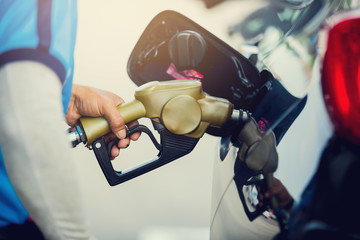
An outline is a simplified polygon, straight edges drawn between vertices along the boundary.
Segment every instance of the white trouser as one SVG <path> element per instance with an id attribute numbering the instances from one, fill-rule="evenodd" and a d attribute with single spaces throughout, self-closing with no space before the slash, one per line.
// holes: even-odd
<path id="1" fill-rule="evenodd" d="M 20 199 L 28 211 L 47 239 L 93 239 L 85 226 L 74 164 L 70 146 L 67 140 L 61 101 L 61 93 L 62 87 L 58 77 L 51 69 L 40 63 L 29 61 L 22 61 L 7 64 L 0 68 L 0 142 L 8 175 Z"/>

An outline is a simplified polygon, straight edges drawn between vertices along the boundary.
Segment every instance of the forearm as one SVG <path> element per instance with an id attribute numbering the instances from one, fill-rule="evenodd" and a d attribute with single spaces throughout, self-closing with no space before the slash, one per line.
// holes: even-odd
<path id="1" fill-rule="evenodd" d="M 50 69 L 38 63 L 32 62 L 18 62 L 5 65 L 0 70 L 0 142 L 3 151 L 5 163 L 9 177 L 22 202 L 44 234 L 47 239 L 87 239 L 91 238 L 84 225 L 81 205 L 77 183 L 71 151 L 64 128 L 61 101 L 61 87 L 59 79 Z"/>

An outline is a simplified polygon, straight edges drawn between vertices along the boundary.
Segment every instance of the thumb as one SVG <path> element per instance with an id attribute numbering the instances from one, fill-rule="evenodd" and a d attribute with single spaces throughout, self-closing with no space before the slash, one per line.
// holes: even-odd
<path id="1" fill-rule="evenodd" d="M 116 104 L 104 104 L 103 107 L 103 115 L 104 117 L 108 122 L 110 126 L 111 131 L 115 134 L 117 138 L 122 139 L 124 139 L 126 136 L 126 131 L 125 124 L 123 118 L 117 109 L 115 105 Z"/>

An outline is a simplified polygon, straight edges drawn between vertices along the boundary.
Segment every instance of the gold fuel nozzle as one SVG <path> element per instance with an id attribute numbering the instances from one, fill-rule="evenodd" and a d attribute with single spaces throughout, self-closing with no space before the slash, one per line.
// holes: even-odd
<path id="1" fill-rule="evenodd" d="M 163 125 L 166 129 L 175 134 L 184 135 L 195 138 L 201 138 L 209 126 L 220 127 L 230 120 L 237 121 L 239 117 L 246 117 L 247 115 L 241 116 L 239 111 L 233 109 L 233 105 L 226 99 L 212 97 L 203 92 L 201 82 L 188 80 L 172 80 L 168 81 L 155 81 L 147 83 L 139 87 L 135 92 L 135 100 L 118 106 L 117 108 L 124 120 L 125 124 L 143 117 L 148 118 Z M 79 126 L 72 130 L 69 135 L 74 147 L 80 142 L 86 143 L 89 148 L 96 139 L 107 134 L 111 131 L 108 122 L 102 117 L 81 117 Z"/>

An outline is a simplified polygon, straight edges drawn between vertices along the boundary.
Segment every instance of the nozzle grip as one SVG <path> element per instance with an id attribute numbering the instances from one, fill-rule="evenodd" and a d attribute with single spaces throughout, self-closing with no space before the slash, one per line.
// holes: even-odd
<path id="1" fill-rule="evenodd" d="M 106 144 L 104 138 L 102 137 L 94 141 L 92 145 L 94 153 L 103 172 L 110 186 L 114 186 L 132 179 L 155 169 L 160 167 L 181 157 L 191 152 L 196 145 L 199 139 L 180 135 L 173 134 L 164 128 L 163 127 L 160 131 L 161 142 L 159 154 L 155 158 L 148 162 L 142 165 L 137 166 L 129 170 L 123 171 L 117 171 L 114 169 L 110 159 L 110 150 Z"/>
<path id="2" fill-rule="evenodd" d="M 111 131 L 109 124 L 104 117 L 81 117 L 80 121 L 82 128 L 85 133 L 88 147 L 92 145 L 95 140 L 107 134 Z M 137 100 L 133 100 L 133 101 L 119 105 L 117 108 L 119 112 L 122 116 L 124 120 L 125 124 L 145 116 L 146 112 L 145 108 L 141 102 Z"/>
<path id="3" fill-rule="evenodd" d="M 247 167 L 247 166 L 244 162 L 237 158 L 237 160 L 235 166 L 236 168 L 234 177 L 234 181 L 236 185 L 239 195 L 241 201 L 245 212 L 249 220 L 252 221 L 262 214 L 266 209 L 267 208 L 267 204 L 265 204 L 261 207 L 255 208 L 255 210 L 251 211 L 247 203 L 246 198 L 243 191 L 243 187 L 247 185 L 250 185 L 254 183 L 251 179 L 251 178 L 260 174 L 262 172 L 255 171 Z"/>

